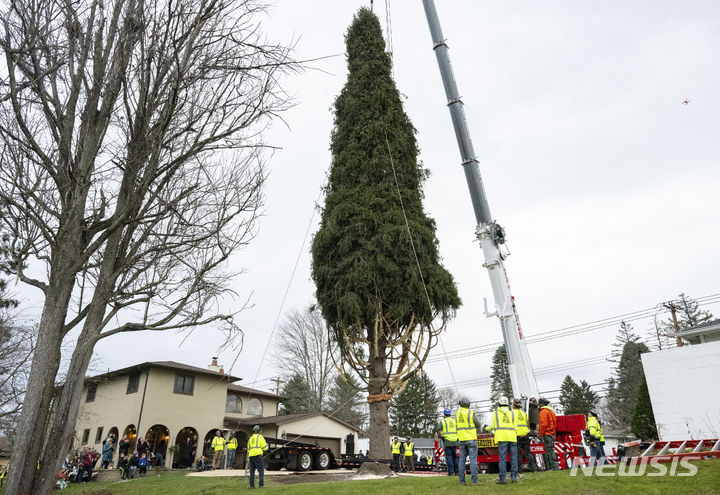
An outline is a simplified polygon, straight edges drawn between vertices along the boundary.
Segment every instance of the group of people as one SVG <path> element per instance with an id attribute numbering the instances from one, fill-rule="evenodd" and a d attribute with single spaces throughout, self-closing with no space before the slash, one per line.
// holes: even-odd
<path id="1" fill-rule="evenodd" d="M 507 484 L 507 459 L 509 453 L 510 461 L 510 482 L 517 482 L 519 460 L 524 455 L 528 460 L 529 469 L 533 471 L 540 470 L 530 449 L 530 437 L 532 433 L 542 439 L 545 449 L 543 456 L 543 465 L 546 470 L 559 470 L 554 451 L 556 429 L 556 415 L 545 398 L 540 398 L 539 402 L 534 398 L 529 399 L 530 408 L 539 408 L 537 424 L 531 422 L 519 399 L 513 399 L 512 410 L 507 396 L 500 396 L 496 408 L 492 413 L 490 426 L 481 427 L 467 398 L 462 398 L 459 403 L 459 408 L 454 419 L 449 408 L 445 408 L 444 417 L 438 425 L 437 430 L 442 437 L 448 471 L 448 475 L 458 475 L 461 486 L 465 484 L 465 460 L 469 455 L 470 459 L 471 484 L 478 484 L 477 452 L 478 454 L 477 433 L 483 430 L 492 432 L 499 452 L 498 470 L 499 476 L 495 483 Z M 594 409 L 588 412 L 587 434 L 590 441 L 591 463 L 598 462 L 602 464 L 605 458 L 602 428 L 597 418 L 597 413 Z M 459 458 L 457 451 L 459 446 Z"/>
<path id="2" fill-rule="evenodd" d="M 212 469 L 233 469 L 234 460 L 238 444 L 237 439 L 233 433 L 227 441 L 223 436 L 221 430 L 216 430 L 214 438 L 206 440 L 206 450 L 212 451 Z M 204 467 L 209 470 L 210 466 L 205 466 L 204 462 L 198 465 L 198 469 L 202 471 Z"/>
<path id="3" fill-rule="evenodd" d="M 433 457 L 426 457 L 422 454 L 419 459 L 414 447 L 414 443 L 409 436 L 400 440 L 397 436 L 392 439 L 391 447 L 393 460 L 393 469 L 396 473 L 402 471 L 411 473 L 415 473 L 415 463 L 418 462 L 425 464 L 432 465 L 433 461 Z"/>
<path id="4" fill-rule="evenodd" d="M 115 436 L 111 434 L 103 440 L 101 453 L 89 445 L 77 450 L 70 456 L 66 457 L 62 467 L 58 474 L 57 484 L 58 488 L 63 488 L 72 482 L 93 482 L 93 474 L 99 460 L 103 469 L 112 469 L 113 458 L 116 445 Z M 128 435 L 124 435 L 117 444 L 118 450 L 118 462 L 116 467 L 120 470 L 122 480 L 131 479 L 137 477 L 145 477 L 148 469 L 153 465 L 160 466 L 164 465 L 165 440 L 161 440 L 154 450 L 150 441 L 143 437 L 138 438 L 136 447 L 133 452 L 130 452 L 131 443 Z M 189 456 L 194 455 L 194 447 Z"/>

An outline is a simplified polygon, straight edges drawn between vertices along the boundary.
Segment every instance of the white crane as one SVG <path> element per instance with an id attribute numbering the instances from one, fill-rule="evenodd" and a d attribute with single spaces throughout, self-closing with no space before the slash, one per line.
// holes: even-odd
<path id="1" fill-rule="evenodd" d="M 504 229 L 492 218 L 482 182 L 463 107 L 449 58 L 448 49 L 441 29 L 437 12 L 433 0 L 422 0 L 433 41 L 433 49 L 436 55 L 462 160 L 462 164 L 469 189 L 477 224 L 475 232 L 483 250 L 486 267 L 490 278 L 495 304 L 495 311 L 488 314 L 486 302 L 485 315 L 490 316 L 497 316 L 500 320 L 508 361 L 514 397 L 538 397 L 538 388 L 518 316 L 504 264 L 505 255 L 500 248 L 505 241 Z"/>

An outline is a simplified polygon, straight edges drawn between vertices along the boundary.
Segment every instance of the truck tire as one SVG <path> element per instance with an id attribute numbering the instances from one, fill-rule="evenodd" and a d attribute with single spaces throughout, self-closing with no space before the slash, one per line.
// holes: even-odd
<path id="1" fill-rule="evenodd" d="M 297 460 L 297 471 L 308 471 L 312 466 L 313 462 L 313 458 L 310 452 L 305 451 L 299 454 Z"/>
<path id="2" fill-rule="evenodd" d="M 319 470 L 324 470 L 329 467 L 331 458 L 329 453 L 324 451 L 316 454 L 314 461 L 313 468 Z"/>

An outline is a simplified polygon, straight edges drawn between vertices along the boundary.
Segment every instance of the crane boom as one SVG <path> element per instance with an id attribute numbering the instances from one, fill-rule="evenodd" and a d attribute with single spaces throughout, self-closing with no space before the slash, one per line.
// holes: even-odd
<path id="1" fill-rule="evenodd" d="M 433 49 L 436 55 L 455 133 L 477 223 L 475 234 L 479 241 L 484 254 L 485 265 L 489 275 L 495 303 L 495 312 L 487 316 L 497 316 L 500 320 L 508 361 L 514 397 L 538 397 L 538 388 L 509 283 L 500 246 L 506 241 L 504 231 L 492 218 L 471 139 L 464 110 L 451 65 L 447 46 L 443 35 L 435 5 L 434 0 L 422 0 L 433 42 Z"/>

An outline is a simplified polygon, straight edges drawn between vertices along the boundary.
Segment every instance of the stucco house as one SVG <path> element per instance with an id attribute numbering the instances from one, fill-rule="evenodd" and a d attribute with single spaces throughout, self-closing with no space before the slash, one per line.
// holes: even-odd
<path id="1" fill-rule="evenodd" d="M 254 424 L 262 424 L 264 435 L 269 437 L 283 435 L 280 425 L 289 425 L 288 434 L 313 437 L 310 441 L 322 438 L 339 455 L 346 444 L 348 435 L 357 436 L 358 432 L 350 426 L 322 414 L 277 416 L 281 397 L 273 393 L 242 386 L 236 383 L 242 378 L 226 374 L 214 358 L 210 366 L 203 368 L 170 361 L 147 362 L 87 378 L 75 427 L 74 448 L 89 444 L 101 451 L 103 440 L 112 433 L 118 441 L 124 434 L 129 436 L 131 452 L 135 447 L 139 433 L 164 455 L 166 467 L 186 468 L 181 459 L 180 447 L 188 440 L 197 446 L 193 461 L 207 451 L 209 443 L 217 430 L 221 430 L 226 438 L 235 433 L 239 446 L 236 464 L 242 465 L 244 447 Z M 113 460 L 117 463 L 118 451 L 116 447 Z"/>

